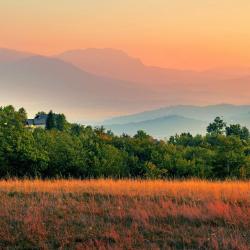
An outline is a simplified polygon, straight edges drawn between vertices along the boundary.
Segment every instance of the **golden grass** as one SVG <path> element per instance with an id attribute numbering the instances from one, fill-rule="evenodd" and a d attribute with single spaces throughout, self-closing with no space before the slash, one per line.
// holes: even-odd
<path id="1" fill-rule="evenodd" d="M 0 180 L 0 191 L 17 192 L 31 193 L 32 192 L 61 193 L 83 193 L 115 195 L 138 196 L 166 196 L 179 198 L 182 197 L 189 197 L 193 199 L 211 200 L 215 201 L 216 200 L 240 201 L 250 201 L 250 181 L 226 181 L 222 182 L 218 181 L 190 180 L 184 181 L 172 180 L 174 181 L 154 180 L 121 180 L 100 179 L 96 180 L 45 180 L 47 181 L 39 180 Z"/>
<path id="2" fill-rule="evenodd" d="M 0 249 L 31 249 L 36 247 L 40 249 L 225 249 L 246 250 L 250 249 L 250 182 L 231 181 L 219 182 L 213 182 L 197 180 L 182 181 L 108 180 L 99 180 L 14 180 L 0 181 Z"/>

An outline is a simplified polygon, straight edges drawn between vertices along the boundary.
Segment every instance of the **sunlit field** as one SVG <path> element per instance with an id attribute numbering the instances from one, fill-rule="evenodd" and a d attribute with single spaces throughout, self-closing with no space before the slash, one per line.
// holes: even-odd
<path id="1" fill-rule="evenodd" d="M 108 249 L 240 249 L 250 249 L 250 182 L 211 182 L 194 180 L 190 181 L 170 181 L 110 180 L 57 180 L 53 181 L 29 180 L 1 180 L 0 185 L 0 249 Z"/>

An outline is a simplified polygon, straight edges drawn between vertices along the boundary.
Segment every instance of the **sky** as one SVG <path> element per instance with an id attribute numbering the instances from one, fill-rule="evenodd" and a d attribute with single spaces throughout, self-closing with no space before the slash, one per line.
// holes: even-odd
<path id="1" fill-rule="evenodd" d="M 200 70 L 218 67 L 241 67 L 250 66 L 250 0 L 244 0 L 132 0 L 0 0 L 0 47 L 22 50 L 47 55 L 53 55 L 67 50 L 83 48 L 109 48 L 122 49 L 132 56 L 140 58 L 145 64 L 150 65 L 183 69 L 193 69 Z"/>

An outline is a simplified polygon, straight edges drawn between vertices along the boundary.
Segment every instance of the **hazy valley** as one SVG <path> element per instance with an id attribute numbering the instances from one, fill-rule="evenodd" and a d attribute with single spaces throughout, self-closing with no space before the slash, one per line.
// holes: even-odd
<path id="1" fill-rule="evenodd" d="M 30 114 L 40 109 L 48 110 L 50 108 L 66 114 L 71 121 L 102 120 L 111 117 L 141 112 L 166 106 L 185 105 L 202 105 L 218 103 L 228 103 L 241 104 L 248 103 L 250 95 L 250 72 L 249 68 L 233 69 L 220 69 L 200 72 L 152 67 L 146 66 L 138 59 L 132 58 L 122 51 L 110 49 L 92 49 L 69 51 L 52 57 L 48 57 L 4 49 L 0 49 L 0 86 L 2 90 L 0 96 L 3 104 L 11 103 L 17 106 L 26 106 Z M 192 116 L 187 116 L 190 118 L 205 121 L 210 119 L 202 119 Z M 171 115 L 180 115 L 186 117 L 186 115 L 175 113 Z M 152 116 L 145 120 L 156 118 Z M 70 112 L 73 108 L 75 112 Z"/>

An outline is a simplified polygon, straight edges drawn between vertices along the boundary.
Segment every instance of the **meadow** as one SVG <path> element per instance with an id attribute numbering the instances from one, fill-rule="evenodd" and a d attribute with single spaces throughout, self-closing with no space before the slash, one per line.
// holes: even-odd
<path id="1" fill-rule="evenodd" d="M 0 249 L 237 249 L 241 250 L 250 249 L 250 181 L 234 181 L 214 182 L 195 180 L 183 181 L 143 180 L 98 180 L 0 180 Z"/>

